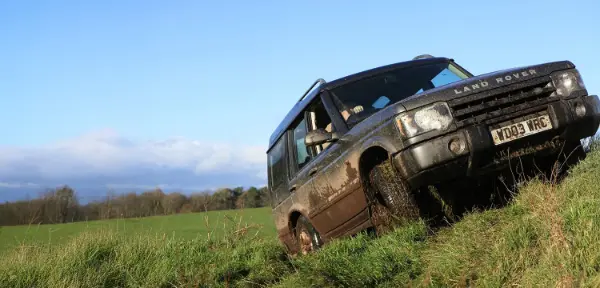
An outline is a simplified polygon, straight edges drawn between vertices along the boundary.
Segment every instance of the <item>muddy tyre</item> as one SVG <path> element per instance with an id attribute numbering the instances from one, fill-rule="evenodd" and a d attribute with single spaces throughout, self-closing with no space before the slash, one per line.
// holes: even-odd
<path id="1" fill-rule="evenodd" d="M 371 187 L 374 191 L 375 197 L 395 219 L 404 222 L 414 220 L 420 218 L 419 208 L 413 195 L 406 182 L 396 172 L 389 161 L 385 161 L 377 165 L 370 171 L 369 176 Z"/>
<path id="2" fill-rule="evenodd" d="M 319 233 L 309 221 L 304 216 L 300 216 L 297 221 L 295 226 L 294 233 L 296 240 L 298 253 L 305 255 L 309 253 L 313 252 L 319 249 L 323 244 Z"/>

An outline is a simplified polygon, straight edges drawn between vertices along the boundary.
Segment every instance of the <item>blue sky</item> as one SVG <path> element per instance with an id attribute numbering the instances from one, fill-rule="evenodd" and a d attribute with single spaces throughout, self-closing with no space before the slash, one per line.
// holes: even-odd
<path id="1" fill-rule="evenodd" d="M 372 1 L 304 1 L 298 4 L 286 1 L 114 1 L 0 1 L 0 108 L 0 130 L 5 135 L 0 141 L 0 182 L 13 190 L 27 181 L 34 184 L 71 182 L 123 185 L 182 185 L 196 188 L 235 185 L 259 185 L 264 183 L 264 150 L 271 132 L 292 105 L 317 77 L 329 80 L 372 67 L 406 60 L 423 53 L 451 57 L 476 74 L 517 66 L 560 60 L 571 60 L 579 67 L 590 93 L 600 93 L 599 24 L 596 19 L 600 6 L 597 1 L 546 1 L 536 4 L 517 1 Z"/>

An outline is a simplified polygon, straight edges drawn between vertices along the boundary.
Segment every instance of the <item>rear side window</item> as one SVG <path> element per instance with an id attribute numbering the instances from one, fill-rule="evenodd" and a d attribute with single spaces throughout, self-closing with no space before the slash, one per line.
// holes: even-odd
<path id="1" fill-rule="evenodd" d="M 309 149 L 304 143 L 307 132 L 306 122 L 303 117 L 295 128 L 294 127 L 293 134 L 296 159 L 296 172 L 300 170 L 311 160 L 312 156 Z"/>
<path id="2" fill-rule="evenodd" d="M 285 154 L 285 141 L 286 137 L 284 136 L 279 139 L 268 154 L 268 168 L 270 189 L 273 193 L 287 179 L 287 164 Z M 275 202 L 275 196 L 273 199 Z"/>

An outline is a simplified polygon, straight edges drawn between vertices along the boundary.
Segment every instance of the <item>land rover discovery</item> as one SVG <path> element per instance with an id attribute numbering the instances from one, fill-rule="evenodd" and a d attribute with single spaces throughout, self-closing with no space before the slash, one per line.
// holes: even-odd
<path id="1" fill-rule="evenodd" d="M 550 169 L 551 159 L 582 159 L 585 155 L 579 140 L 595 135 L 600 122 L 598 96 L 588 94 L 581 76 L 573 63 L 567 61 L 553 62 L 511 69 L 475 76 L 451 59 L 426 55 L 407 61 L 371 69 L 329 82 L 319 79 L 303 95 L 271 135 L 268 148 L 268 188 L 271 195 L 274 219 L 279 238 L 292 254 L 314 250 L 336 237 L 351 235 L 374 226 L 373 202 L 380 205 L 400 219 L 422 217 L 420 204 L 437 200 L 420 192 L 424 187 L 497 174 L 512 163 L 537 161 L 542 169 Z"/>

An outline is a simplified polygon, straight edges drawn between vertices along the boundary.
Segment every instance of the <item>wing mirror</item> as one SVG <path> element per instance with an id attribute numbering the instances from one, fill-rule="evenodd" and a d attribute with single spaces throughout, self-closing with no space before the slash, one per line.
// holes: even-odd
<path id="1" fill-rule="evenodd" d="M 322 129 L 318 129 L 310 131 L 309 131 L 305 137 L 304 141 L 306 146 L 312 146 L 319 145 L 330 142 L 336 141 L 340 138 L 339 137 L 338 133 L 334 132 L 327 132 L 326 130 Z"/>

